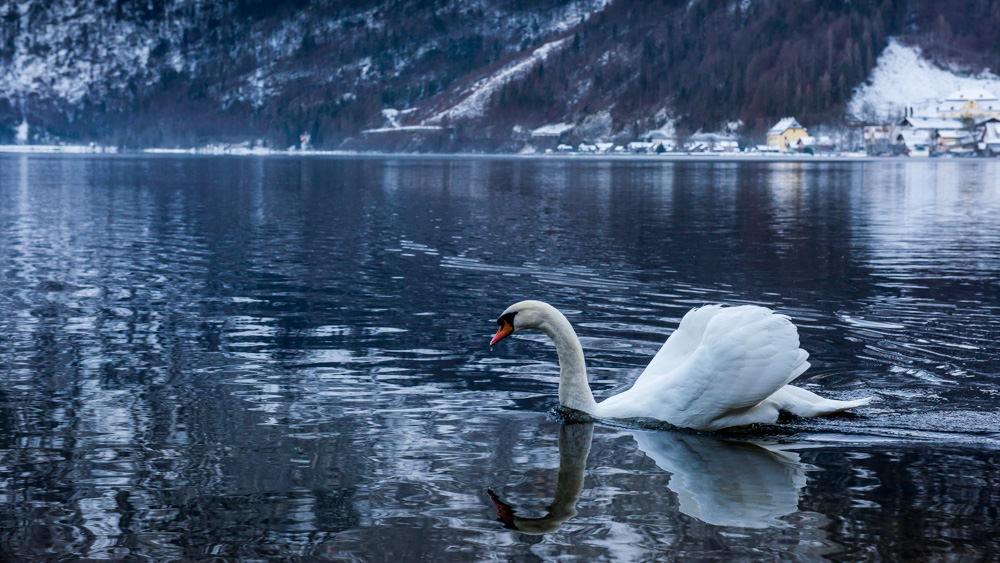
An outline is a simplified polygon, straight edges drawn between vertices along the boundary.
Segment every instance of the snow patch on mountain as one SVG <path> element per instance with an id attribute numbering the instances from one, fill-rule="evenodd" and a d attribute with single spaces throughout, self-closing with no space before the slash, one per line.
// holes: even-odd
<path id="1" fill-rule="evenodd" d="M 543 31 L 546 33 L 561 33 L 567 31 L 580 23 L 601 12 L 611 3 L 611 0 L 591 0 L 572 3 L 564 7 L 564 13 L 556 17 L 548 27 Z"/>
<path id="2" fill-rule="evenodd" d="M 535 49 L 526 57 L 501 69 L 497 72 L 475 82 L 460 101 L 453 106 L 440 112 L 426 120 L 429 123 L 439 123 L 445 119 L 469 119 L 483 115 L 492 97 L 498 90 L 511 81 L 522 77 L 564 46 L 569 38 L 564 37 L 544 44 Z M 601 12 L 610 4 L 612 0 L 582 0 L 564 6 L 561 13 L 556 15 L 548 24 L 542 27 L 540 34 L 563 33 L 591 17 Z"/>
<path id="3" fill-rule="evenodd" d="M 437 114 L 427 121 L 437 123 L 446 118 L 453 120 L 474 118 L 483 114 L 493 94 L 509 82 L 526 74 L 563 46 L 569 38 L 563 38 L 545 44 L 536 49 L 527 57 L 505 67 L 495 74 L 486 77 L 476 82 L 472 87 L 470 93 L 454 106 Z"/>
<path id="4" fill-rule="evenodd" d="M 960 89 L 984 89 L 994 94 L 1000 94 L 1000 77 L 988 71 L 973 75 L 964 75 L 938 67 L 923 57 L 919 47 L 903 45 L 897 38 L 890 38 L 888 45 L 881 55 L 867 83 L 857 88 L 848 104 L 848 113 L 856 119 L 870 123 L 882 122 L 904 116 L 906 110 L 911 107 L 915 116 L 936 116 L 936 106 L 950 94 Z"/>
<path id="5" fill-rule="evenodd" d="M 15 142 L 19 145 L 23 145 L 27 143 L 29 139 L 29 125 L 26 119 L 24 119 L 21 124 L 16 127 Z"/>

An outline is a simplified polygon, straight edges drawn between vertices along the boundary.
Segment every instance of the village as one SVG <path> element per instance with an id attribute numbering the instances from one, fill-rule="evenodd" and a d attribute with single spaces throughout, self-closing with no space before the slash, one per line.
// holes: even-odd
<path id="1" fill-rule="evenodd" d="M 806 155 L 925 156 L 977 156 L 990 157 L 1000 155 L 1000 98 L 984 89 L 962 89 L 954 92 L 936 104 L 932 115 L 914 115 L 914 108 L 902 108 L 901 116 L 888 123 L 871 124 L 851 122 L 846 126 L 814 135 L 794 117 L 783 117 L 767 131 L 764 144 L 751 144 L 734 132 L 698 132 L 682 140 L 662 130 L 647 131 L 637 140 L 622 144 L 606 142 L 583 142 L 574 145 L 567 142 L 575 128 L 568 124 L 546 125 L 530 132 L 531 150 L 548 153 L 619 154 L 720 153 Z"/>
<path id="2" fill-rule="evenodd" d="M 995 156 L 1000 154 L 1000 100 L 994 94 L 982 89 L 967 89 L 954 92 L 937 105 L 935 116 L 914 116 L 913 111 L 889 125 L 866 126 L 864 135 L 865 149 L 870 155 L 894 155 L 927 156 L 949 155 L 960 156 Z"/>
<path id="3" fill-rule="evenodd" d="M 985 89 L 968 88 L 955 91 L 940 100 L 930 102 L 918 111 L 911 107 L 899 108 L 897 117 L 879 123 L 877 119 L 858 120 L 848 117 L 841 126 L 818 125 L 812 131 L 792 116 L 781 118 L 766 132 L 763 143 L 740 131 L 742 123 L 734 120 L 719 132 L 697 132 L 688 136 L 678 135 L 672 124 L 635 135 L 632 140 L 616 137 L 613 142 L 597 134 L 598 140 L 589 140 L 579 124 L 561 123 L 545 125 L 534 129 L 515 126 L 510 139 L 522 149 L 513 151 L 523 155 L 678 155 L 792 157 L 802 156 L 893 157 L 992 157 L 1000 155 L 1000 98 Z M 198 148 L 144 148 L 140 152 L 155 153 L 228 154 L 284 154 L 337 155 L 379 152 L 364 148 L 341 150 L 317 150 L 309 133 L 302 133 L 298 144 L 284 149 L 269 148 L 263 139 L 238 143 L 214 143 Z M 0 152 L 115 153 L 119 147 L 97 145 L 35 144 L 28 142 L 28 125 L 26 121 L 19 126 L 15 145 L 0 145 Z M 404 139 L 419 137 L 447 136 L 452 128 L 439 125 L 404 126 L 396 120 L 396 110 L 382 110 L 388 126 L 361 132 L 364 138 L 399 136 Z"/>

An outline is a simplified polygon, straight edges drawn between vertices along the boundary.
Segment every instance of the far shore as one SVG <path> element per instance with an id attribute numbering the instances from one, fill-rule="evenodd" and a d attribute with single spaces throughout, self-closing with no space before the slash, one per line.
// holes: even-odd
<path id="1" fill-rule="evenodd" d="M 996 160 L 988 157 L 922 156 L 873 156 L 858 152 L 813 155 L 797 153 L 741 152 L 673 152 L 654 154 L 628 153 L 568 153 L 564 152 L 542 153 L 411 153 L 338 151 L 320 150 L 274 150 L 266 148 L 228 147 L 208 147 L 196 149 L 164 149 L 160 148 L 125 150 L 99 145 L 0 145 L 0 154 L 33 154 L 44 155 L 61 154 L 84 155 L 149 156 L 206 156 L 271 157 L 395 159 L 447 159 L 451 160 L 472 159 L 501 160 L 624 161 L 654 162 L 659 161 L 675 162 L 680 161 L 709 162 L 800 162 L 804 163 L 885 161 L 892 162 L 935 161 L 962 161 L 975 162 Z"/>

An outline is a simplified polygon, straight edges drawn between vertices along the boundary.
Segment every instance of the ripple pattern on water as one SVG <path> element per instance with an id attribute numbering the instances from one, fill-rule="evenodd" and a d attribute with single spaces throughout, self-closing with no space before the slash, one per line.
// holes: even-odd
<path id="1" fill-rule="evenodd" d="M 996 552 L 997 429 L 1000 237 L 994 225 L 1000 202 L 996 163 L 706 163 L 443 160 L 0 157 L 0 555 L 2 559 L 113 558 L 189 559 L 368 558 L 376 545 L 384 559 L 576 557 L 589 560 L 738 557 L 780 560 L 793 544 L 810 558 L 862 559 L 874 552 L 980 559 Z M 554 405 L 559 368 L 552 347 L 540 334 L 520 334 L 489 351 L 495 316 L 515 299 L 542 298 L 564 309 L 581 336 L 595 393 L 602 397 L 631 383 L 689 308 L 715 302 L 764 304 L 794 318 L 813 365 L 799 384 L 838 399 L 874 394 L 881 400 L 853 415 L 819 420 L 792 420 L 764 432 L 766 440 L 795 453 L 806 480 L 776 492 L 757 481 L 749 497 L 785 499 L 769 512 L 753 505 L 744 514 L 766 514 L 767 527 L 712 524 L 713 513 L 690 510 L 691 499 L 722 502 L 685 470 L 684 460 L 708 460 L 726 449 L 684 438 L 638 441 L 629 427 L 596 429 L 575 517 L 538 542 L 502 528 L 487 487 L 538 517 L 551 502 L 560 475 L 559 427 L 543 415 Z M 766 466 L 772 455 L 752 449 L 748 458 Z"/>

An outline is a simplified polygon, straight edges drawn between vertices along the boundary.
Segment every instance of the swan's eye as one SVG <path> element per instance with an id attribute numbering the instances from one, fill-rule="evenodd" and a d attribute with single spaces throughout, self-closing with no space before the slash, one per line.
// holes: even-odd
<path id="1" fill-rule="evenodd" d="M 513 328 L 514 318 L 517 313 L 516 311 L 504 315 L 497 319 L 496 323 L 502 327 L 506 324 L 510 325 Z"/>

